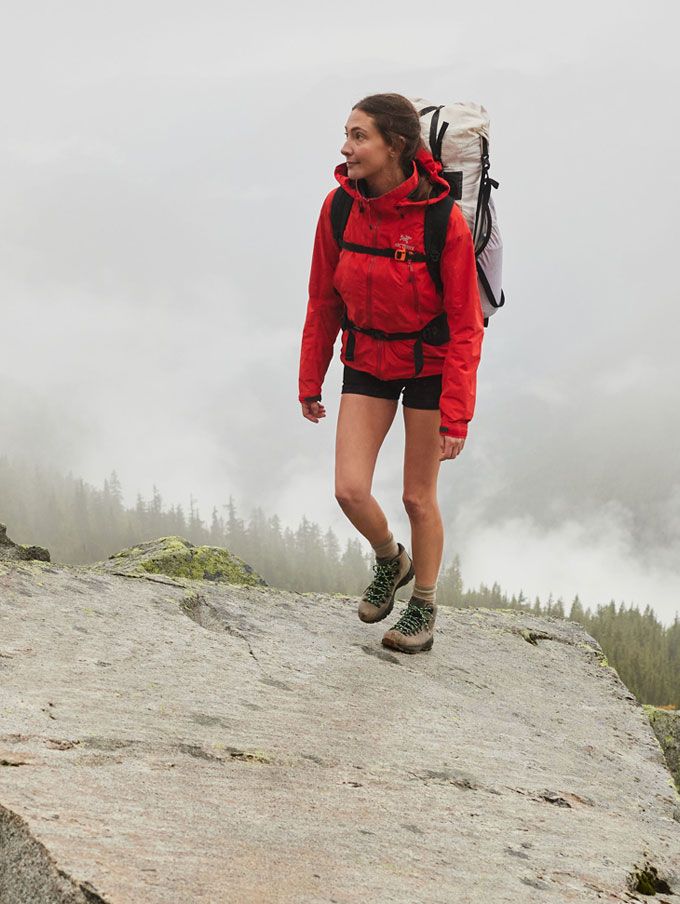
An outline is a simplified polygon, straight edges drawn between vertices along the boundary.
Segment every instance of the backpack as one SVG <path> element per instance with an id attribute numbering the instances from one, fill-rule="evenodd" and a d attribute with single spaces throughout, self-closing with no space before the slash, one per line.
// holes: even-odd
<path id="1" fill-rule="evenodd" d="M 441 176 L 450 184 L 450 194 L 439 203 L 427 207 L 425 213 L 425 254 L 411 256 L 413 260 L 425 261 L 438 292 L 442 291 L 439 261 L 445 244 L 447 225 L 453 203 L 458 203 L 472 233 L 476 259 L 479 291 L 485 327 L 491 316 L 506 303 L 501 281 L 503 246 L 491 190 L 500 184 L 489 176 L 489 119 L 484 107 L 470 103 L 459 103 L 445 107 L 432 105 L 420 98 L 409 98 L 420 115 L 423 140 L 432 155 L 444 167 Z M 336 189 L 331 208 L 331 220 L 334 236 L 339 246 L 363 252 L 393 255 L 393 251 L 360 248 L 344 242 L 343 236 L 353 199 L 340 187 Z M 434 329 L 434 338 L 442 336 L 442 324 L 437 323 Z M 414 334 L 398 334 L 398 338 L 419 338 Z M 342 328 L 356 328 L 353 324 L 346 326 Z"/>
<path id="2" fill-rule="evenodd" d="M 459 204 L 473 237 L 481 302 L 486 326 L 490 317 L 506 302 L 502 287 L 502 241 L 491 191 L 500 184 L 489 176 L 489 119 L 484 107 L 471 103 L 458 103 L 446 106 L 431 104 L 421 98 L 409 98 L 421 117 L 421 128 L 423 140 L 433 156 L 443 167 L 442 177 L 450 184 L 452 198 Z"/>

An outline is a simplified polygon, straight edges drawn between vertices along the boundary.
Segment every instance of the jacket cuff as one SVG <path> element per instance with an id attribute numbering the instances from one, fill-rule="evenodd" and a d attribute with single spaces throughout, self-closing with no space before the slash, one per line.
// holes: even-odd
<path id="1" fill-rule="evenodd" d="M 318 395 L 309 397 L 299 396 L 299 402 L 316 402 L 321 401 L 322 396 L 320 394 Z"/>
<path id="2" fill-rule="evenodd" d="M 466 422 L 461 421 L 459 422 L 451 422 L 447 425 L 440 426 L 439 431 L 442 434 L 456 438 L 467 438 L 468 426 Z"/>

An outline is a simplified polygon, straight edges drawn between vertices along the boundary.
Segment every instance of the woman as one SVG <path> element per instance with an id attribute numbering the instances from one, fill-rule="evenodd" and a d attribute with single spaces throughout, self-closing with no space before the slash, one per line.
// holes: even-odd
<path id="1" fill-rule="evenodd" d="M 347 162 L 335 168 L 335 177 L 352 201 L 340 248 L 331 224 L 331 207 L 336 189 L 326 197 L 317 226 L 301 352 L 299 394 L 303 416 L 316 424 L 326 415 L 320 393 L 339 330 L 343 327 L 341 359 L 345 366 L 336 433 L 335 495 L 345 514 L 376 552 L 375 576 L 359 603 L 359 619 L 371 623 L 387 618 L 393 607 L 395 592 L 415 577 L 414 592 L 402 616 L 381 640 L 385 646 L 411 654 L 432 648 L 437 580 L 443 551 L 443 529 L 436 492 L 440 462 L 456 458 L 463 448 L 475 401 L 476 374 L 484 331 L 477 284 L 475 258 L 470 231 L 457 205 L 452 208 L 439 265 L 443 290 L 439 292 L 423 258 L 425 210 L 448 195 L 449 186 L 421 140 L 419 115 L 407 99 L 397 94 L 371 95 L 354 106 L 346 125 L 346 140 L 341 151 Z M 413 558 L 396 542 L 371 488 L 378 452 L 395 416 L 402 389 L 405 438 L 403 502 L 410 521 Z M 436 346 L 404 335 L 415 333 L 443 312 L 451 338 Z"/>

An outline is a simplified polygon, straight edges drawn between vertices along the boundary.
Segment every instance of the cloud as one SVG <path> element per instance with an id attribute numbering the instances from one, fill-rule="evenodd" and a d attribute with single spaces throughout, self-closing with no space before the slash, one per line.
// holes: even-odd
<path id="1" fill-rule="evenodd" d="M 605 605 L 611 600 L 637 605 L 641 611 L 649 604 L 663 624 L 669 625 L 680 610 L 680 576 L 676 562 L 666 557 L 659 558 L 656 550 L 640 551 L 633 526 L 634 513 L 617 503 L 613 502 L 577 519 L 565 519 L 559 525 L 548 528 L 530 516 L 520 515 L 486 525 L 470 525 L 464 515 L 453 528 L 463 565 L 465 584 L 475 586 L 493 576 L 507 593 L 518 593 L 521 589 L 530 600 L 538 594 L 544 604 L 550 593 L 564 600 L 566 613 L 576 593 L 583 604 L 595 611 L 598 605 Z M 680 531 L 674 538 L 675 550 L 680 539 Z"/>

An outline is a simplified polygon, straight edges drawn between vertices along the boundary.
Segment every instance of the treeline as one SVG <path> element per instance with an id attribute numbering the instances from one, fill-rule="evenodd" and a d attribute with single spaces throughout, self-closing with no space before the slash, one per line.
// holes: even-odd
<path id="1" fill-rule="evenodd" d="M 163 536 L 178 535 L 197 545 L 222 546 L 244 559 L 272 586 L 299 591 L 336 592 L 354 595 L 361 592 L 371 579 L 372 558 L 358 539 L 348 540 L 343 548 L 332 530 L 321 531 L 320 526 L 303 517 L 296 530 L 282 525 L 277 515 L 266 517 L 261 508 L 254 507 L 247 524 L 238 514 L 232 497 L 221 508 L 213 507 L 209 524 L 204 523 L 193 498 L 186 512 L 181 504 L 166 506 L 157 488 L 153 487 L 151 499 L 145 499 L 138 493 L 134 507 L 124 506 L 122 487 L 114 470 L 105 481 L 101 490 L 76 477 L 12 462 L 5 456 L 0 456 L 0 520 L 8 525 L 8 534 L 16 542 L 42 546 L 49 549 L 52 561 L 83 565 L 102 560 L 126 547 Z"/>
<path id="2" fill-rule="evenodd" d="M 202 518 L 192 498 L 187 513 L 180 504 L 165 507 L 156 486 L 148 500 L 138 495 L 134 507 L 124 506 L 122 488 L 114 470 L 99 490 L 78 478 L 21 464 L 0 456 L 0 520 L 8 525 L 8 533 L 15 541 L 48 547 L 53 561 L 80 565 L 102 560 L 123 548 L 160 536 L 179 535 L 198 545 L 207 544 L 226 548 L 248 562 L 270 585 L 301 592 L 320 592 L 359 595 L 371 580 L 373 559 L 368 549 L 357 539 L 347 541 L 343 547 L 331 529 L 323 530 L 304 516 L 296 530 L 282 525 L 277 515 L 268 516 L 258 507 L 253 508 L 247 521 L 240 517 L 233 498 L 212 509 L 209 525 Z M 583 608 L 577 596 L 567 608 L 561 599 L 531 602 L 522 594 L 509 596 L 496 584 L 465 589 L 458 557 L 442 566 L 437 593 L 438 604 L 463 607 L 509 608 L 578 621 L 601 645 L 608 660 L 634 694 L 645 703 L 680 706 L 680 618 L 665 629 L 648 605 L 642 613 L 636 608 L 610 602 L 593 610 Z"/>

